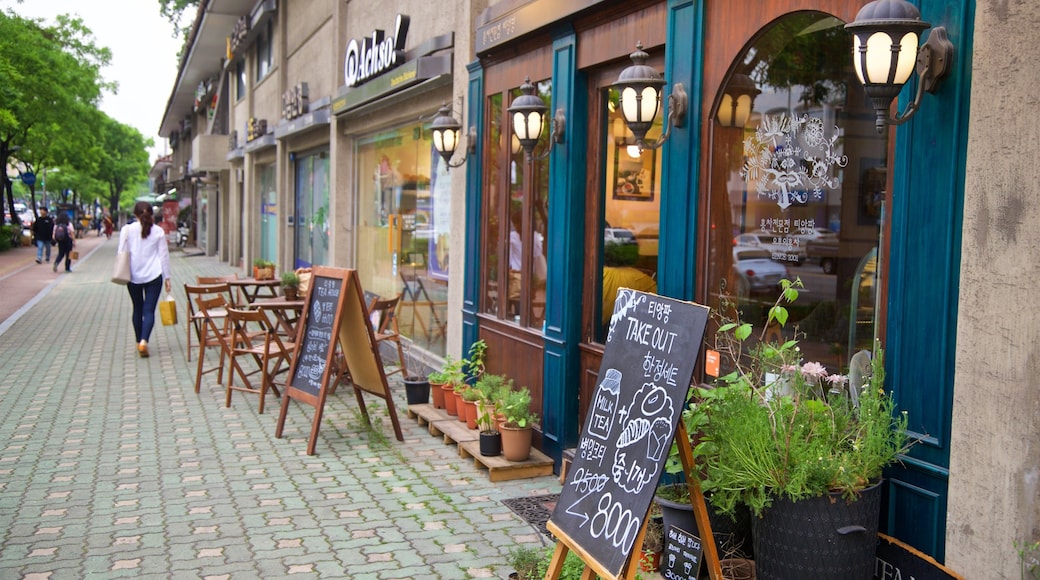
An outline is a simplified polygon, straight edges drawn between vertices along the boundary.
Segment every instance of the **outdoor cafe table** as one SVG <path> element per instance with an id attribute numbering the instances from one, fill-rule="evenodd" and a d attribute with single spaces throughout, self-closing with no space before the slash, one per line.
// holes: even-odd
<path id="1" fill-rule="evenodd" d="M 288 300 L 283 297 L 274 297 L 270 298 L 258 298 L 251 305 L 262 310 L 271 312 L 275 318 L 275 325 L 279 332 L 293 339 L 296 333 L 296 324 L 303 309 L 306 301 L 304 299 L 292 300 Z"/>
<path id="2" fill-rule="evenodd" d="M 258 280 L 254 278 L 243 278 L 241 279 L 228 280 L 227 283 L 231 288 L 236 288 L 240 290 L 249 304 L 253 304 L 260 296 L 261 292 L 272 298 L 278 298 L 277 289 L 282 283 L 277 279 L 264 280 Z"/>

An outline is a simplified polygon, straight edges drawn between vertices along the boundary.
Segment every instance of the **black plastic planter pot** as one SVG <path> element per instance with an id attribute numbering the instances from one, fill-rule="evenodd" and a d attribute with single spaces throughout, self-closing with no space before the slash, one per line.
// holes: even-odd
<path id="1" fill-rule="evenodd" d="M 430 385 L 427 379 L 413 377 L 405 377 L 403 380 L 405 386 L 407 405 L 427 404 L 429 402 L 430 390 Z"/>
<path id="2" fill-rule="evenodd" d="M 856 501 L 848 502 L 837 494 L 795 501 L 779 499 L 763 512 L 762 517 L 753 519 L 754 545 L 757 577 L 775 580 L 869 580 L 873 577 L 882 488 L 879 483 L 864 490 Z"/>
<path id="3" fill-rule="evenodd" d="M 738 506 L 733 517 L 718 513 L 714 509 L 707 497 L 705 502 L 719 558 L 754 558 L 751 517 L 750 510 L 745 506 Z M 656 495 L 655 499 L 662 509 L 664 528 L 666 532 L 672 524 L 701 538 L 694 516 L 692 505 L 689 500 L 682 502 L 675 502 Z"/>
<path id="4" fill-rule="evenodd" d="M 501 455 L 501 436 L 500 432 L 495 431 L 491 432 L 480 432 L 479 437 L 479 445 L 480 455 L 488 457 Z"/>

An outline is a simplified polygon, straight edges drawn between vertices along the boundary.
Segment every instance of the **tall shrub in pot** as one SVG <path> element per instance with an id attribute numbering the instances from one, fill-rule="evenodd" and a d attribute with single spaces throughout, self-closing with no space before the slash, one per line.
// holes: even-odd
<path id="1" fill-rule="evenodd" d="M 539 418 L 537 414 L 530 410 L 531 396 L 528 387 L 521 387 L 506 394 L 503 399 L 503 411 L 506 420 L 500 428 L 502 434 L 503 454 L 507 460 L 519 462 L 527 460 L 530 454 L 533 435 L 533 428 Z"/>
<path id="2" fill-rule="evenodd" d="M 781 342 L 767 341 L 763 330 L 756 341 L 753 326 L 738 319 L 720 318 L 715 347 L 733 368 L 711 388 L 698 388 L 684 419 L 691 434 L 698 434 L 694 450 L 696 469 L 685 476 L 698 478 L 716 509 L 731 513 L 739 503 L 748 506 L 754 514 L 753 529 L 756 569 L 762 578 L 870 579 L 873 571 L 882 470 L 907 450 L 906 415 L 895 413 L 894 401 L 884 386 L 884 369 L 881 347 L 875 345 L 869 378 L 864 384 L 847 385 L 847 377 L 828 373 L 820 363 L 803 361 L 795 335 Z M 797 300 L 800 283 L 783 280 L 783 292 L 767 313 L 767 322 L 783 330 L 789 317 L 785 305 Z"/>

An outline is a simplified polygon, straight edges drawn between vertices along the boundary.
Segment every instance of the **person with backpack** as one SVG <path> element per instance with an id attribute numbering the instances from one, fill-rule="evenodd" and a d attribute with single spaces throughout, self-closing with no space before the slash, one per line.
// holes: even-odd
<path id="1" fill-rule="evenodd" d="M 68 216 L 63 214 L 59 214 L 52 233 L 52 238 L 58 247 L 58 253 L 53 265 L 52 270 L 56 272 L 63 258 L 65 261 L 65 272 L 71 272 L 71 254 L 74 247 L 74 233 Z"/>
<path id="2" fill-rule="evenodd" d="M 43 259 L 45 250 L 46 256 L 46 261 L 50 263 L 51 251 L 51 247 L 53 243 L 54 219 L 49 215 L 46 207 L 39 207 L 39 214 L 32 227 L 33 234 L 37 248 L 36 264 L 41 264 Z"/>

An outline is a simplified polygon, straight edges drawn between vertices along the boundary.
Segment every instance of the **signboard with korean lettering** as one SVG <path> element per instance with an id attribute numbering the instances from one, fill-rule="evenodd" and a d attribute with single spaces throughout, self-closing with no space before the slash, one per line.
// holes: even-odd
<path id="1" fill-rule="evenodd" d="M 549 524 L 549 530 L 579 554 L 589 567 L 602 576 L 617 577 L 627 565 L 645 520 L 666 461 L 687 396 L 709 315 L 708 307 L 624 288 L 618 291 L 598 378 L 575 456 Z"/>

